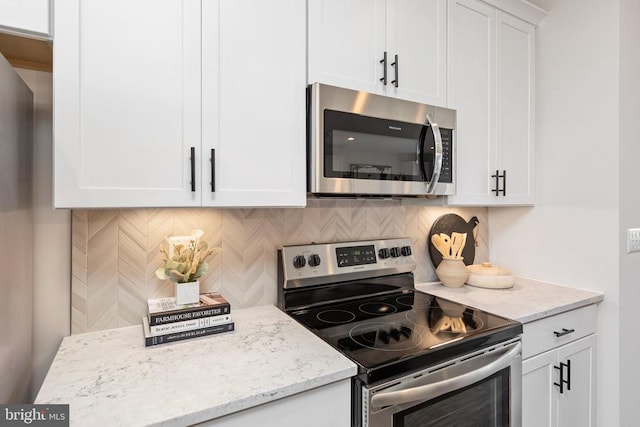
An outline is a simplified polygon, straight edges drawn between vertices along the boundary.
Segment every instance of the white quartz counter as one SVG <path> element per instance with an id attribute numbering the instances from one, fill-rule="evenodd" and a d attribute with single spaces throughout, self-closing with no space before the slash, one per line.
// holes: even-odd
<path id="1" fill-rule="evenodd" d="M 525 323 L 602 301 L 604 296 L 600 293 L 574 288 L 523 278 L 517 278 L 514 287 L 506 289 L 492 289 L 480 288 L 467 285 L 460 288 L 448 288 L 438 282 L 426 283 L 418 283 L 414 286 L 419 290 L 472 307 Z"/>
<path id="2" fill-rule="evenodd" d="M 141 325 L 71 336 L 64 339 L 35 401 L 39 404 L 58 403 L 70 405 L 71 426 L 101 426 L 188 425 L 216 418 L 351 377 L 356 374 L 356 365 L 272 305 L 232 311 L 235 328 L 233 332 L 145 348 Z"/>

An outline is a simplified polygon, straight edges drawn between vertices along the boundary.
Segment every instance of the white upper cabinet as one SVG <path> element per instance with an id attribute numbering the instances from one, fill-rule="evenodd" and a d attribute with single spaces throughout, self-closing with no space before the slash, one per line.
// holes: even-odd
<path id="1" fill-rule="evenodd" d="M 283 43 L 286 36 L 304 40 L 304 9 L 293 0 L 270 1 L 268 8 L 256 0 L 225 0 L 201 2 L 196 0 L 92 1 L 65 0 L 56 3 L 54 52 L 55 190 L 55 207 L 128 207 L 305 205 L 304 42 Z M 215 169 L 210 161 L 211 149 L 215 149 Z M 217 192 L 211 193 L 213 174 Z"/>
<path id="2" fill-rule="evenodd" d="M 200 155 L 200 102 L 201 98 L 200 39 L 200 10 L 198 1 L 166 0 L 144 0 L 132 2 L 125 0 L 93 1 L 66 0 L 56 3 L 54 18 L 56 28 L 54 48 L 54 147 L 55 207 L 200 206 L 199 184 L 191 192 L 191 147 L 197 160 Z M 196 174 L 194 184 L 198 184 L 200 170 Z"/>
<path id="3" fill-rule="evenodd" d="M 50 0 L 2 0 L 0 3 L 0 32 L 4 32 L 26 36 L 41 39 L 49 39 L 51 34 L 50 27 L 50 12 L 51 4 Z"/>
<path id="4" fill-rule="evenodd" d="M 446 107 L 447 99 L 446 67 L 447 29 L 446 0 L 360 0 L 347 2 L 338 0 L 308 0 L 308 83 L 320 82 L 331 85 L 380 94 Z"/>
<path id="5" fill-rule="evenodd" d="M 306 68 L 305 21 L 306 8 L 304 2 L 297 0 L 222 0 L 218 2 L 203 1 L 203 95 L 203 162 L 202 169 L 205 173 L 202 204 L 206 206 L 304 206 L 306 202 L 306 183 L 305 72 Z M 215 150 L 213 170 L 211 168 L 211 150 Z M 212 172 L 215 184 L 212 188 Z"/>
<path id="6" fill-rule="evenodd" d="M 450 107 L 457 110 L 457 184 L 456 195 L 446 198 L 449 205 L 526 205 L 534 203 L 533 175 L 534 171 L 533 114 L 534 26 L 478 0 L 449 0 L 449 93 Z"/>
<path id="7" fill-rule="evenodd" d="M 498 11 L 497 16 L 497 42 L 496 119 L 497 123 L 495 164 L 497 170 L 509 173 L 502 181 L 503 191 L 498 198 L 499 203 L 522 205 L 533 204 L 534 198 L 533 103 L 533 87 L 534 27 L 510 15 Z"/>

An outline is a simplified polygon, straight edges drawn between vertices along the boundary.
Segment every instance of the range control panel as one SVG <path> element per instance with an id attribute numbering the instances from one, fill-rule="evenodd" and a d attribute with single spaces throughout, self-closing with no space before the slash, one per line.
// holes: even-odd
<path id="1" fill-rule="evenodd" d="M 377 271 L 401 266 L 405 268 L 415 268 L 416 263 L 411 244 L 411 240 L 406 238 L 386 239 L 379 240 L 286 246 L 281 249 L 281 256 L 282 268 L 287 280 L 302 280 L 315 277 L 329 276 L 362 271 L 369 271 L 373 274 Z"/>

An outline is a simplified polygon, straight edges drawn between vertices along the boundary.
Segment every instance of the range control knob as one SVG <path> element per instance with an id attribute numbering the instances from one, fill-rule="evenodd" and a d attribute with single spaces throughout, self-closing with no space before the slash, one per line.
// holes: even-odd
<path id="1" fill-rule="evenodd" d="M 383 248 L 379 250 L 378 254 L 381 259 L 385 259 L 390 257 L 390 250 L 387 248 Z"/>
<path id="2" fill-rule="evenodd" d="M 317 254 L 313 254 L 309 256 L 308 260 L 309 266 L 314 267 L 318 266 L 321 262 L 321 259 L 319 255 Z"/>
<path id="3" fill-rule="evenodd" d="M 304 256 L 302 255 L 296 255 L 293 260 L 293 264 L 295 268 L 301 268 L 305 266 L 306 264 L 306 260 Z"/>
<path id="4" fill-rule="evenodd" d="M 412 251 L 410 246 L 404 246 L 401 248 L 401 252 L 402 256 L 408 256 L 412 255 Z"/>
<path id="5" fill-rule="evenodd" d="M 390 253 L 392 257 L 396 258 L 400 256 L 401 254 L 400 248 L 398 247 L 394 247 L 390 249 Z"/>

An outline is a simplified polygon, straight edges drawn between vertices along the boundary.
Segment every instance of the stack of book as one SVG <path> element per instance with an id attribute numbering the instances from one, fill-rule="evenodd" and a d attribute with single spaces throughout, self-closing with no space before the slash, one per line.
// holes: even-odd
<path id="1" fill-rule="evenodd" d="M 145 346 L 150 346 L 225 332 L 234 331 L 234 323 L 231 318 L 229 302 L 220 294 L 216 292 L 200 294 L 199 303 L 184 305 L 176 305 L 174 297 L 153 299 L 148 300 L 148 316 L 143 316 L 143 325 L 145 341 Z"/>

